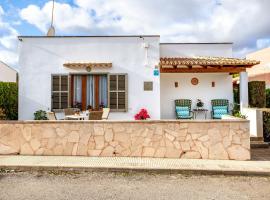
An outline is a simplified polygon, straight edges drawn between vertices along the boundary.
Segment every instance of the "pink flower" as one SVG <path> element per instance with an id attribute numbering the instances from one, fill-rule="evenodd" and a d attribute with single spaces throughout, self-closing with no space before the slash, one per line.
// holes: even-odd
<path id="1" fill-rule="evenodd" d="M 147 120 L 145 119 L 150 118 L 150 116 L 147 111 L 146 109 L 141 109 L 139 113 L 138 113 L 134 116 L 135 120 Z"/>

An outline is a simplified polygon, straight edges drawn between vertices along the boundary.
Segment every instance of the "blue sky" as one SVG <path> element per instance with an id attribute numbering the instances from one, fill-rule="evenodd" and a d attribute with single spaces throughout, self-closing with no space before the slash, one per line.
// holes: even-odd
<path id="1" fill-rule="evenodd" d="M 161 35 L 161 42 L 234 42 L 234 57 L 244 57 L 247 53 L 270 46 L 270 16 L 268 13 L 270 9 L 270 0 L 157 0 L 56 0 L 55 7 L 55 19 L 54 24 L 57 35 L 92 35 L 157 34 Z M 44 0 L 0 0 L 0 60 L 4 61 L 12 66 L 18 67 L 17 42 L 17 35 L 45 35 L 50 24 L 50 15 L 52 2 Z"/>

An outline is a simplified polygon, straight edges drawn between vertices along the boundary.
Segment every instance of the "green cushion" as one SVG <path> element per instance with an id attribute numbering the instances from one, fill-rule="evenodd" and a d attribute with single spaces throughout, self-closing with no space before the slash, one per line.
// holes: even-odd
<path id="1" fill-rule="evenodd" d="M 227 106 L 213 106 L 213 118 L 220 119 L 221 119 L 222 115 L 228 114 Z"/>

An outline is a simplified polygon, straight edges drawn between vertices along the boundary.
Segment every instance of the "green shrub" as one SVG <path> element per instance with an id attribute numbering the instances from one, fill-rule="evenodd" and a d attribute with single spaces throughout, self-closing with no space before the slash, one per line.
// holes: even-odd
<path id="1" fill-rule="evenodd" d="M 5 119 L 10 120 L 17 120 L 18 118 L 18 88 L 17 83 L 1 82 L 0 83 L 0 107 L 3 111 L 5 116 Z"/>
<path id="2" fill-rule="evenodd" d="M 268 89 L 266 89 L 266 108 L 270 108 L 270 88 Z"/>
<path id="3" fill-rule="evenodd" d="M 234 102 L 235 104 L 239 104 L 240 103 L 239 90 L 239 85 L 234 85 L 233 88 L 233 92 Z"/>
<path id="4" fill-rule="evenodd" d="M 269 142 L 270 142 L 270 111 L 264 111 L 263 114 L 263 129 L 264 141 Z"/>
<path id="5" fill-rule="evenodd" d="M 47 111 L 39 110 L 35 112 L 34 115 L 34 119 L 37 120 L 48 120 L 46 112 Z"/>
<path id="6" fill-rule="evenodd" d="M 249 101 L 250 108 L 251 107 L 264 108 L 266 105 L 266 97 L 265 86 L 265 82 L 263 81 L 253 81 L 248 83 Z"/>

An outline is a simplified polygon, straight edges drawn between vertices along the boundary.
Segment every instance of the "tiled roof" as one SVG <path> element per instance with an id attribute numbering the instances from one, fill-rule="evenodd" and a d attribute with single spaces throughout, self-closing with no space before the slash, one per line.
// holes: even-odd
<path id="1" fill-rule="evenodd" d="M 65 63 L 64 66 L 67 67 L 112 67 L 112 63 L 98 63 L 82 62 L 75 62 L 77 63 L 73 62 L 75 63 Z"/>
<path id="2" fill-rule="evenodd" d="M 215 65 L 218 66 L 227 66 L 225 65 L 234 66 L 251 66 L 259 64 L 260 62 L 255 60 L 251 60 L 234 58 L 214 57 L 191 57 L 187 58 L 181 57 L 163 57 L 161 58 L 160 59 L 160 65 L 171 65 L 175 66 L 180 65 L 186 65 L 190 66 L 194 65 L 211 66 Z"/>

